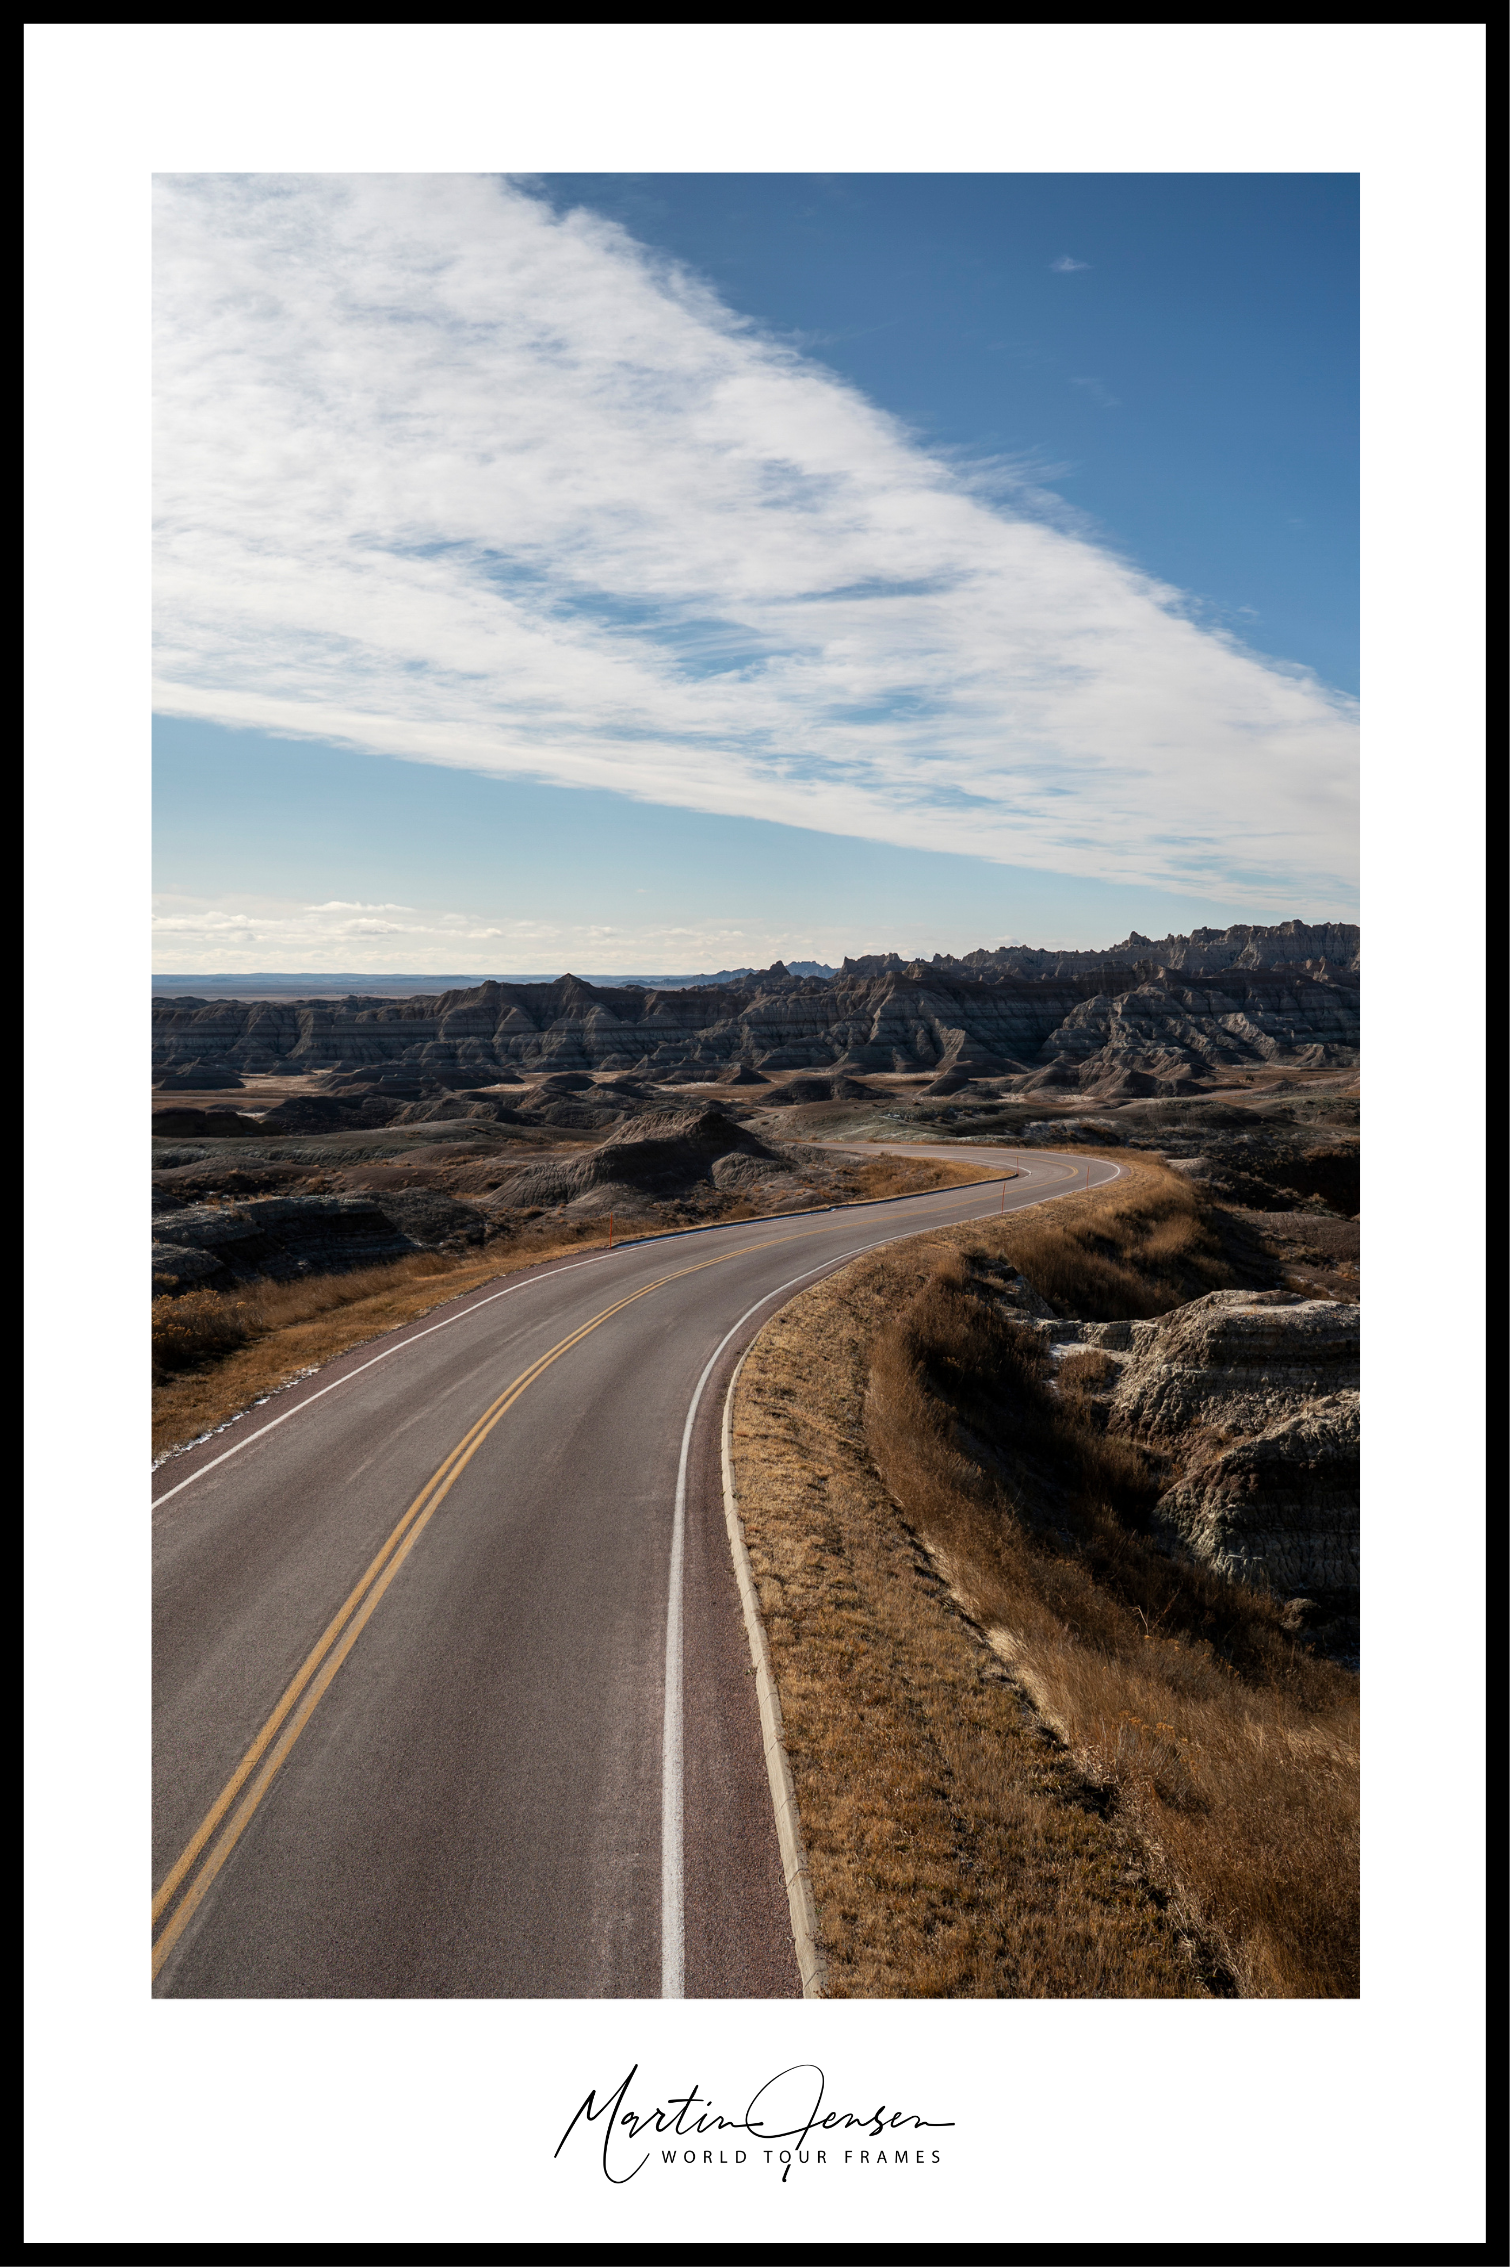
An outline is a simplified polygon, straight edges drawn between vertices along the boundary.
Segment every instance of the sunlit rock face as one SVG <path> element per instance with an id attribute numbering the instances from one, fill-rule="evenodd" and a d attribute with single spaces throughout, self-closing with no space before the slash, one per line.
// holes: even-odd
<path id="1" fill-rule="evenodd" d="M 665 990 L 591 985 L 571 975 L 550 984 L 487 984 L 430 997 L 299 1002 L 163 999 L 154 1001 L 153 1077 L 160 1085 L 231 1084 L 243 1073 L 413 1074 L 481 1086 L 521 1071 L 720 1075 L 741 1062 L 759 1071 L 849 1070 L 987 1073 L 1115 1096 L 1174 1094 L 1247 1065 L 1347 1066 L 1358 1060 L 1358 931 L 1287 923 L 1277 929 L 1204 932 L 1154 945 L 1137 936 L 1110 953 L 1046 954 L 1011 948 L 962 960 L 902 963 L 890 955 L 849 962 L 831 979 L 792 976 L 781 963 L 735 982 Z"/>
<path id="2" fill-rule="evenodd" d="M 1226 1579 L 1253 1583 L 1280 1596 L 1331 1600 L 1342 1611 L 1355 1606 L 1359 1579 L 1359 1310 L 1356 1305 L 1281 1291 L 1221 1290 L 1183 1305 L 1155 1320 L 1099 1324 L 1044 1320 L 1038 1325 L 1061 1353 L 1091 1345 L 1107 1356 L 1113 1373 L 1098 1388 L 1108 1432 L 1125 1436 L 1152 1453 L 1169 1478 L 1152 1514 L 1157 1532 Z"/>

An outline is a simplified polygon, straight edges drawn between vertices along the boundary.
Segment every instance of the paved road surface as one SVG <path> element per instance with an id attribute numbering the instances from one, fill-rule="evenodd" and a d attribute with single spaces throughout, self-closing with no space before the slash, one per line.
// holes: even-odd
<path id="1" fill-rule="evenodd" d="M 718 1461 L 718 1417 L 734 1361 L 787 1295 L 873 1244 L 998 1211 L 1002 1183 L 623 1246 L 505 1279 L 341 1358 L 154 1473 L 154 1991 L 183 1997 L 767 1997 L 799 1995 L 747 1645 L 725 1531 Z M 1080 1163 L 1034 1151 L 1005 1186 L 1008 1209 L 1084 1184 Z M 1118 1169 L 1093 1162 L 1093 1186 Z"/>

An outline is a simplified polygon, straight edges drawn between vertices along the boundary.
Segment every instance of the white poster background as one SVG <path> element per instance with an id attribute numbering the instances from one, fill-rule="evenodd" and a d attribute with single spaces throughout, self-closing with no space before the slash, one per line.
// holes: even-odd
<path id="1" fill-rule="evenodd" d="M 1482 1067 L 1480 385 L 1483 28 L 1476 26 L 623 26 L 425 27 L 46 25 L 29 30 L 30 611 L 28 620 L 30 1136 L 28 1663 L 29 2239 L 58 2242 L 993 2242 L 1447 2242 L 1481 2234 L 1481 1477 L 1476 1439 Z M 147 313 L 149 184 L 153 171 L 1361 171 L 1364 215 L 1367 1098 L 1365 1990 L 1359 2003 L 152 2003 L 146 1965 L 148 1760 L 145 1346 L 139 1282 L 148 973 Z M 590 2088 L 644 2110 L 689 2093 L 738 2118 L 761 2083 L 799 2064 L 822 2072 L 823 2108 L 950 2121 L 899 2132 L 810 2136 L 806 2165 L 753 2135 L 701 2136 L 617 2182 L 604 2172 L 601 2122 L 556 2145 Z"/>

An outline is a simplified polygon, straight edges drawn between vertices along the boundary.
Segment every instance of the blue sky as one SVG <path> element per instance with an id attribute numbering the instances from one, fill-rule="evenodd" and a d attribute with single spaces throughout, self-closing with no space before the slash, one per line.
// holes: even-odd
<path id="1" fill-rule="evenodd" d="M 1089 944 L 1208 922 L 1354 914 L 1357 186 L 1342 176 L 690 176 L 173 177 L 161 184 L 159 234 L 159 643 L 156 754 L 159 969 L 650 970 L 1002 942 Z"/>
<path id="2" fill-rule="evenodd" d="M 968 855 L 932 852 L 527 781 L 501 783 L 474 773 L 162 718 L 154 729 L 155 843 L 161 904 L 193 906 L 186 931 L 162 914 L 153 965 L 165 973 L 228 968 L 554 973 L 571 964 L 586 972 L 660 974 L 769 963 L 776 955 L 837 963 L 846 951 L 971 949 L 964 937 L 999 940 L 1008 906 L 1021 942 L 1069 934 L 1110 943 L 1137 928 L 1152 936 L 1228 920 L 1226 907 L 1175 893 L 1004 866 Z M 254 958 L 265 943 L 287 940 L 287 953 L 270 961 Z M 213 907 L 196 906 L 208 871 L 216 882 Z M 647 938 L 638 957 L 625 958 L 619 938 Z M 270 875 L 299 910 L 292 913 L 269 892 Z M 206 941 L 188 955 L 173 942 L 182 935 Z M 500 907 L 496 924 L 467 909 Z"/>
<path id="3" fill-rule="evenodd" d="M 731 305 L 810 351 L 937 446 L 1041 460 L 1047 483 L 1146 568 L 1204 602 L 1219 622 L 1262 651 L 1308 666 L 1340 690 L 1358 692 L 1358 177 L 1274 175 L 720 177 L 716 175 L 550 176 L 537 185 L 558 209 L 584 202 L 708 277 Z"/>

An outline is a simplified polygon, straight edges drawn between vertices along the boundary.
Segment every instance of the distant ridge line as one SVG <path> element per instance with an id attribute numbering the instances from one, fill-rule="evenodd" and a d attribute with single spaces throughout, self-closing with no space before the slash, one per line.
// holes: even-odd
<path id="1" fill-rule="evenodd" d="M 1358 971 L 1361 933 L 1355 923 L 1289 920 L 1276 924 L 1235 924 L 1224 930 L 1201 928 L 1155 940 L 1136 932 L 1109 948 L 1037 948 L 1016 944 L 908 959 L 894 952 L 846 956 L 838 969 L 817 961 L 774 961 L 767 970 L 744 966 L 694 974 L 597 973 L 567 970 L 493 975 L 299 971 L 152 975 L 153 997 L 198 996 L 216 999 L 410 998 L 477 989 L 485 984 L 550 985 L 571 976 L 588 986 L 664 991 L 734 985 L 763 980 L 829 981 L 901 974 L 1044 979 L 1108 970 L 1159 969 L 1188 975 L 1318 964 L 1337 970 Z"/>
<path id="2" fill-rule="evenodd" d="M 1059 1091 L 1122 1098 L 1167 1094 L 1285 1063 L 1308 1069 L 1357 1066 L 1359 1038 L 1359 932 L 1353 925 L 1290 923 L 1152 940 L 1135 935 L 1110 953 L 1049 953 L 1016 946 L 926 962 L 876 954 L 820 978 L 776 961 L 769 969 L 679 980 L 593 980 L 571 973 L 549 981 L 363 976 L 319 988 L 298 972 L 260 982 L 250 973 L 166 980 L 194 988 L 154 996 L 154 1084 L 170 1093 L 233 1089 L 247 1076 L 315 1072 L 338 1080 L 333 1093 L 401 1083 L 479 1093 L 527 1073 L 622 1074 L 693 1084 L 724 1078 L 758 1085 L 775 1072 L 932 1072 L 948 1093 L 980 1073 Z"/>
<path id="3" fill-rule="evenodd" d="M 592 986 L 671 990 L 734 983 L 766 971 L 744 966 L 710 973 L 628 974 L 565 970 L 498 973 L 409 974 L 366 971 L 321 971 L 173 972 L 152 974 L 151 987 L 154 998 L 190 994 L 219 997 L 400 997 L 434 995 L 457 989 L 474 989 L 488 982 L 513 985 L 554 983 L 571 973 Z M 827 964 L 795 960 L 785 965 L 793 975 L 827 978 L 838 972 Z"/>

